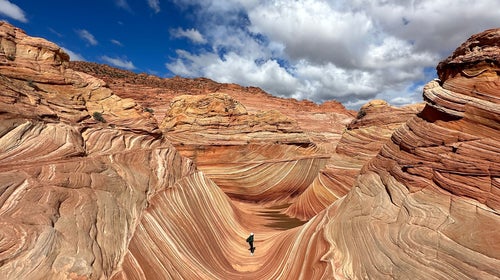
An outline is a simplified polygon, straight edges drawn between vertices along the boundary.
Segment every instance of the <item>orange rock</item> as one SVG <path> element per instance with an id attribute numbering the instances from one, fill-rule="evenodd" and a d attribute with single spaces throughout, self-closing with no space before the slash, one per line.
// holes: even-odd
<path id="1" fill-rule="evenodd" d="M 376 156 L 364 166 L 351 191 L 339 202 L 335 204 L 335 211 L 328 226 L 330 233 L 327 237 L 335 260 L 335 271 L 349 278 L 404 278 L 414 275 L 424 278 L 469 279 L 491 279 L 500 277 L 500 248 L 494 240 L 500 239 L 498 229 L 500 225 L 497 184 L 499 173 L 500 138 L 498 113 L 500 97 L 497 69 L 499 64 L 500 31 L 496 29 L 473 36 L 454 52 L 452 56 L 439 64 L 438 71 L 441 81 L 431 81 L 424 89 L 425 109 L 397 130 Z"/>
<path id="2" fill-rule="evenodd" d="M 124 74 L 115 80 L 107 73 L 109 88 L 103 80 L 68 67 L 67 56 L 55 45 L 42 39 L 32 38 L 7 23 L 0 23 L 0 242 L 0 275 L 5 279 L 382 279 L 390 278 L 455 279 L 494 279 L 500 277 L 499 217 L 500 197 L 500 161 L 498 57 L 498 30 L 491 30 L 473 37 L 437 68 L 442 81 L 432 81 L 424 89 L 425 107 L 393 108 L 381 101 L 368 103 L 357 118 L 334 102 L 318 105 L 309 102 L 274 98 L 258 89 L 216 83 L 207 79 L 164 79 L 115 71 L 110 74 Z M 153 101 L 166 100 L 148 108 L 147 97 L 129 99 L 139 93 L 154 93 L 159 87 L 144 87 L 147 81 L 169 86 Z M 255 254 L 250 256 L 245 239 L 249 232 L 255 232 Z M 309 220 L 305 223 L 282 214 L 292 209 Z M 157 120 L 162 120 L 165 134 L 158 127 Z M 105 67 L 88 71 L 110 70 Z M 184 89 L 189 96 L 179 96 Z"/>
<path id="3" fill-rule="evenodd" d="M 298 218 L 302 220 L 308 220 L 340 198 L 346 195 L 352 187 L 363 165 L 371 159 L 378 153 L 385 142 L 389 141 L 392 133 L 409 119 L 415 116 L 423 107 L 423 103 L 400 108 L 393 107 L 383 100 L 374 100 L 362 106 L 356 119 L 349 124 L 342 135 L 334 153 L 312 184 L 293 204 L 289 206 L 285 213 L 292 217 Z"/>
<path id="4" fill-rule="evenodd" d="M 5 279 L 108 279 L 118 268 L 143 210 L 148 206 L 150 197 L 195 170 L 191 161 L 181 157 L 169 143 L 163 139 L 155 120 L 133 101 L 119 98 L 100 79 L 66 68 L 68 57 L 59 47 L 42 39 L 29 37 L 20 30 L 6 23 L 0 23 L 0 171 L 0 275 Z M 176 165 L 175 171 L 166 171 L 165 166 Z M 105 123 L 93 116 L 96 111 Z"/>

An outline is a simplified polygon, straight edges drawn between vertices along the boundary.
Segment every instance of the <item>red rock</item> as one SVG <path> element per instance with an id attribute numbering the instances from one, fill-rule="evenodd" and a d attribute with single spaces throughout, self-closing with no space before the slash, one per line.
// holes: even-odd
<path id="1" fill-rule="evenodd" d="M 332 214 L 328 239 L 331 243 L 337 271 L 348 278 L 383 278 L 387 277 L 404 278 L 414 275 L 424 278 L 469 279 L 473 278 L 492 279 L 500 276 L 500 248 L 493 240 L 500 239 L 497 229 L 500 225 L 498 195 L 495 185 L 498 180 L 500 141 L 498 113 L 500 97 L 500 85 L 497 75 L 500 40 L 498 29 L 475 35 L 455 51 L 452 56 L 439 64 L 438 71 L 441 81 L 431 81 L 424 89 L 425 109 L 395 132 L 374 159 L 364 166 L 353 188 L 335 207 L 335 211 L 327 209 Z"/>
<path id="2" fill-rule="evenodd" d="M 6 23 L 0 23 L 0 225 L 0 273 L 2 279 L 108 279 L 118 268 L 140 217 L 154 193 L 174 184 L 178 179 L 195 172 L 191 161 L 181 157 L 169 143 L 163 140 L 155 120 L 132 100 L 119 98 L 97 78 L 66 68 L 68 57 L 59 47 L 42 39 L 29 37 L 22 31 Z M 92 116 L 97 111 L 105 123 Z M 165 166 L 176 166 L 175 170 L 166 171 Z"/>
<path id="3" fill-rule="evenodd" d="M 335 152 L 312 184 L 293 204 L 289 206 L 285 213 L 292 217 L 307 221 L 340 198 L 346 195 L 352 187 L 363 165 L 373 158 L 380 150 L 384 143 L 390 140 L 392 133 L 409 119 L 414 116 L 423 108 L 423 104 L 419 104 L 400 108 L 390 106 L 387 102 L 380 100 L 374 100 L 361 107 L 357 118 L 348 125 L 336 147 Z"/>
<path id="4" fill-rule="evenodd" d="M 0 273 L 4 279 L 361 279 L 411 278 L 434 279 L 492 279 L 500 277 L 499 217 L 500 185 L 500 138 L 498 127 L 499 89 L 496 29 L 475 37 L 463 46 L 473 46 L 473 53 L 460 49 L 438 67 L 442 81 L 432 81 L 424 88 L 425 108 L 396 109 L 378 101 L 367 104 L 360 116 L 347 127 L 353 118 L 349 111 L 339 112 L 336 103 L 322 105 L 270 97 L 259 89 L 220 84 L 204 79 L 189 80 L 178 78 L 167 80 L 141 75 L 124 76 L 108 88 L 103 80 L 67 67 L 67 56 L 56 46 L 41 39 L 33 39 L 9 24 L 1 23 L 0 30 Z M 144 80 L 170 84 L 172 89 L 162 91 L 159 98 L 172 94 L 166 103 L 158 102 L 159 114 L 165 114 L 164 135 L 146 108 L 146 99 L 135 101 L 120 94 L 136 95 L 157 90 L 136 82 Z M 286 202 L 306 214 L 314 213 L 306 224 L 282 215 Z M 245 239 L 250 231 L 255 232 L 257 252 L 250 257 Z M 348 192 L 331 200 L 322 193 L 332 190 Z M 27 55 L 27 46 L 40 46 L 38 56 Z M 195 96 L 174 99 L 186 84 L 188 93 Z M 226 136 L 218 137 L 213 132 L 216 127 Z M 352 187 L 346 187 L 352 178 L 359 173 Z M 261 109 L 257 100 L 268 100 Z M 125 88 L 115 93 L 119 82 Z"/>
<path id="5" fill-rule="evenodd" d="M 162 123 L 166 113 L 173 98 L 182 95 L 205 95 L 215 93 L 226 94 L 244 106 L 249 114 L 257 114 L 262 111 L 276 111 L 295 121 L 302 131 L 306 133 L 311 140 L 327 152 L 333 152 L 344 128 L 355 117 L 355 112 L 347 110 L 343 105 L 335 101 L 329 101 L 319 105 L 307 100 L 301 101 L 291 99 L 275 97 L 256 87 L 244 87 L 234 84 L 221 84 L 205 78 L 190 79 L 178 77 L 164 79 L 145 74 L 136 74 L 132 72 L 94 63 L 84 62 L 70 62 L 70 68 L 94 75 L 103 79 L 116 94 L 125 98 L 132 98 L 146 108 L 151 110 L 158 123 Z"/>

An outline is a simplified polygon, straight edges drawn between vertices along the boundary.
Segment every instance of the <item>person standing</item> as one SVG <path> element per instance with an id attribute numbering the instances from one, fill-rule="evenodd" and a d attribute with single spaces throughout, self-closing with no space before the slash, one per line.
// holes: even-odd
<path id="1" fill-rule="evenodd" d="M 251 253 L 252 256 L 255 250 L 255 247 L 253 246 L 254 240 L 254 233 L 252 233 L 254 232 L 250 233 L 250 235 L 246 240 L 247 244 L 248 242 L 250 247 L 249 249 Z"/>

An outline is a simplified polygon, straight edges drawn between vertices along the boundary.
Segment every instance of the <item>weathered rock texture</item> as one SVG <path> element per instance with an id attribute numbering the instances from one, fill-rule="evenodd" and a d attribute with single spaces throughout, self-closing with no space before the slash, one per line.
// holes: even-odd
<path id="1" fill-rule="evenodd" d="M 195 169 L 190 160 L 181 157 L 169 142 L 164 140 L 154 120 L 133 101 L 119 98 L 106 88 L 103 81 L 83 73 L 65 68 L 68 57 L 59 47 L 42 39 L 29 37 L 22 31 L 6 23 L 0 23 L 0 271 L 1 279 L 105 279 L 111 277 L 119 267 L 142 214 L 148 205 L 148 200 L 157 192 L 174 185 L 177 180 L 193 173 Z M 105 123 L 93 118 L 96 111 Z"/>
<path id="2" fill-rule="evenodd" d="M 340 133 L 324 134 L 305 129 L 303 124 L 311 121 L 318 112 L 314 106 L 295 120 L 289 113 L 290 109 L 272 111 L 271 106 L 258 111 L 252 95 L 240 95 L 248 100 L 243 102 L 229 92 L 203 92 L 203 96 L 169 98 L 167 105 L 159 105 L 166 116 L 161 130 L 150 113 L 132 99 L 118 97 L 102 80 L 67 67 L 68 57 L 58 46 L 41 39 L 28 37 L 20 30 L 6 23 L 0 23 L 0 274 L 5 279 L 417 279 L 494 279 L 500 277 L 499 189 L 500 185 L 499 55 L 500 30 L 491 30 L 473 37 L 437 67 L 440 81 L 432 81 L 424 88 L 425 108 L 397 110 L 376 101 L 365 106 L 366 115 L 350 124 L 339 145 L 330 146 L 326 140 L 339 141 Z M 326 188 L 347 190 L 350 183 L 340 175 L 318 191 L 313 182 L 325 177 L 320 170 L 347 170 L 349 166 L 361 172 L 345 196 L 339 191 L 324 210 L 307 205 L 307 193 L 317 196 Z M 286 217 L 281 211 L 288 202 L 306 216 L 315 215 L 305 223 Z M 255 232 L 256 255 L 250 257 L 245 239 L 250 231 Z M 397 113 L 381 121 L 377 111 Z M 336 160 L 346 162 L 333 164 L 330 153 L 337 146 Z M 179 153 L 170 141 L 180 148 L 185 141 L 187 146 Z M 379 123 L 384 128 L 367 136 Z M 332 113 L 326 122 L 338 117 L 338 113 Z M 359 154 L 360 146 L 367 146 L 365 153 Z M 347 125 L 347 113 L 340 119 Z"/>
<path id="3" fill-rule="evenodd" d="M 285 213 L 289 216 L 298 218 L 302 220 L 308 220 L 340 198 L 346 195 L 353 186 L 362 166 L 378 153 L 385 142 L 389 141 L 392 133 L 410 118 L 415 116 L 423 108 L 423 104 L 412 105 L 401 108 L 392 107 L 387 102 L 380 100 L 374 100 L 361 107 L 357 118 L 347 126 L 336 148 L 335 152 L 310 186 L 300 196 L 296 201 L 286 209 Z"/>
<path id="4" fill-rule="evenodd" d="M 264 143 L 272 141 L 276 143 L 293 144 L 312 144 L 307 136 L 298 126 L 296 121 L 277 111 L 261 111 L 254 114 L 249 114 L 245 107 L 239 102 L 226 94 L 214 93 L 215 94 L 193 96 L 189 95 L 180 96 L 173 99 L 160 127 L 164 130 L 167 137 L 176 145 L 203 145 L 207 146 L 228 145 L 240 145 L 250 143 Z"/>
<path id="5" fill-rule="evenodd" d="M 327 211 L 331 214 L 326 236 L 331 246 L 332 267 L 336 274 L 351 278 L 408 278 L 416 276 L 420 279 L 491 279 L 500 277 L 500 244 L 494 240 L 500 240 L 499 192 L 500 158 L 499 110 L 500 106 L 499 59 L 500 29 L 495 29 L 472 37 L 437 67 L 440 81 L 432 81 L 423 90 L 427 103 L 422 113 L 411 119 L 393 134 L 390 142 L 384 145 L 376 157 L 365 165 L 352 190 Z"/>
<path id="6" fill-rule="evenodd" d="M 244 87 L 234 84 L 221 84 L 205 78 L 188 79 L 179 77 L 164 79 L 145 74 L 136 74 L 129 71 L 116 69 L 109 66 L 93 63 L 76 61 L 70 63 L 70 67 L 75 70 L 82 71 L 101 78 L 106 81 L 110 88 L 118 95 L 125 98 L 132 98 L 145 108 L 154 112 L 154 116 L 161 124 L 170 108 L 170 102 L 181 95 L 206 95 L 214 93 L 228 95 L 242 105 L 250 115 L 262 114 L 260 112 L 278 112 L 288 118 L 296 121 L 296 125 L 318 146 L 328 152 L 333 152 L 345 126 L 354 119 L 355 113 L 345 109 L 343 105 L 335 101 L 329 101 L 319 105 L 306 100 L 302 101 L 275 97 L 255 87 Z"/>
<path id="7" fill-rule="evenodd" d="M 243 105 L 226 94 L 215 93 L 207 95 L 185 95 L 174 98 L 161 126 L 167 137 L 181 154 L 194 160 L 199 168 L 232 198 L 249 201 L 278 201 L 286 203 L 309 186 L 320 169 L 324 166 L 329 155 L 322 153 L 300 128 L 296 121 L 277 111 L 261 111 L 251 115 Z"/>

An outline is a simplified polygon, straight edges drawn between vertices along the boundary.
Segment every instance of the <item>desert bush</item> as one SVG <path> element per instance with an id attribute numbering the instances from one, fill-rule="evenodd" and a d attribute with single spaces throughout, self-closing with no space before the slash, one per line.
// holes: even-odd
<path id="1" fill-rule="evenodd" d="M 357 119 L 360 119 L 364 117 L 365 115 L 366 117 L 366 111 L 365 111 L 361 109 L 362 110 L 359 110 L 357 115 Z"/>
<path id="2" fill-rule="evenodd" d="M 100 112 L 94 112 L 93 114 L 93 118 L 97 121 L 104 123 L 106 123 L 106 121 Z"/>

